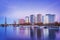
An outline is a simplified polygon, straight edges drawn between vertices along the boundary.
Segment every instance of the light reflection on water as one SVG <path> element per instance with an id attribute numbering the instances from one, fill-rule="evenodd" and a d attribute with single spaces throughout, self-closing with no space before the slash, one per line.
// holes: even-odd
<path id="1" fill-rule="evenodd" d="M 12 38 L 23 38 L 21 39 L 25 38 L 29 38 L 30 40 L 31 36 L 31 32 L 30 27 L 32 26 L 21 26 L 17 27 L 9 26 L 8 27 L 4 28 L 6 27 L 0 27 L 0 39 L 5 37 Z M 57 35 L 56 36 L 56 40 L 58 40 L 59 38 L 60 40 L 60 32 L 59 31 L 57 32 L 52 31 L 54 30 L 49 30 L 52 28 L 44 28 L 44 26 L 42 26 L 40 27 L 41 33 L 41 39 L 40 40 L 55 40 L 55 39 L 53 39 L 54 37 L 53 36 Z M 37 38 L 37 34 L 38 28 L 34 28 L 36 29 L 33 28 L 33 29 L 34 38 L 33 36 L 34 40 L 38 40 Z M 49 39 L 49 35 L 52 35 L 52 36 L 52 39 Z M 38 25 L 37 27 L 39 27 Z M 56 35 L 54 35 L 52 34 L 54 34 Z M 54 28 L 53 27 L 53 29 L 54 29 Z M 53 32 L 54 33 L 52 33 L 52 32 Z"/>

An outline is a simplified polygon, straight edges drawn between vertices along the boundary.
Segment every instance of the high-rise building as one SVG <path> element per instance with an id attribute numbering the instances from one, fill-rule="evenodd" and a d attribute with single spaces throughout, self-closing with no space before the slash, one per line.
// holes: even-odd
<path id="1" fill-rule="evenodd" d="M 25 23 L 29 23 L 29 17 L 27 15 L 25 18 Z"/>
<path id="2" fill-rule="evenodd" d="M 44 23 L 54 23 L 55 21 L 55 15 L 50 14 L 46 14 L 44 17 Z"/>
<path id="3" fill-rule="evenodd" d="M 45 15 L 48 16 L 48 22 L 51 23 L 55 22 L 55 15 L 47 14 Z"/>
<path id="4" fill-rule="evenodd" d="M 45 14 L 44 19 L 44 23 L 43 21 L 44 24 L 49 23 L 48 15 L 47 17 Z"/>
<path id="5" fill-rule="evenodd" d="M 43 19 L 41 20 L 43 24 L 44 22 L 44 16 L 40 17 Z"/>
<path id="6" fill-rule="evenodd" d="M 41 21 L 41 14 L 37 14 L 37 23 L 40 23 Z"/>
<path id="7" fill-rule="evenodd" d="M 25 23 L 25 20 L 23 19 L 19 19 L 19 24 L 21 24 Z"/>
<path id="8" fill-rule="evenodd" d="M 35 23 L 37 23 L 37 17 L 35 15 Z"/>
<path id="9" fill-rule="evenodd" d="M 33 23 L 31 24 L 35 23 L 35 16 L 34 15 L 30 15 L 30 23 Z"/>

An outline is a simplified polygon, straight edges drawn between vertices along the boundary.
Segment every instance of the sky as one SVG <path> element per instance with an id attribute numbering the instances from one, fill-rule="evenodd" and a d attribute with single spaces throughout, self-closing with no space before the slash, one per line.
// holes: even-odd
<path id="1" fill-rule="evenodd" d="M 55 14 L 56 16 L 55 20 L 60 22 L 60 0 L 0 0 L 0 22 L 1 20 L 0 24 L 3 20 L 4 23 L 4 17 L 7 17 L 9 23 L 11 23 L 13 22 L 11 21 L 12 19 L 15 20 L 22 18 L 25 18 L 25 16 L 29 16 L 33 14 L 35 15 L 40 14 L 44 15 L 47 14 Z M 11 22 L 9 22 L 9 21 L 10 21 Z"/>

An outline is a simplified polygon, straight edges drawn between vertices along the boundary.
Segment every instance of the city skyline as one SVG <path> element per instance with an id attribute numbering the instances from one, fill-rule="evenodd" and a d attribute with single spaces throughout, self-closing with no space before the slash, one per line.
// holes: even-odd
<path id="1" fill-rule="evenodd" d="M 60 40 L 60 0 L 0 0 L 0 40 Z"/>
<path id="2" fill-rule="evenodd" d="M 18 24 L 23 23 L 21 24 L 26 23 L 33 23 L 31 24 L 38 23 L 42 23 L 40 22 L 45 23 L 50 23 L 59 22 L 54 19 L 56 19 L 55 15 L 56 16 L 55 14 L 48 14 L 44 15 L 40 14 L 35 15 L 31 14 L 30 16 L 26 16 L 26 17 L 13 20 L 10 20 L 10 19 L 6 17 L 0 18 L 1 21 L 0 24 L 3 24 L 7 22 L 8 23 L 6 24 L 11 24 L 11 22 L 16 24 L 16 23 Z M 9 22 L 10 22 L 10 23 L 9 23 Z"/>

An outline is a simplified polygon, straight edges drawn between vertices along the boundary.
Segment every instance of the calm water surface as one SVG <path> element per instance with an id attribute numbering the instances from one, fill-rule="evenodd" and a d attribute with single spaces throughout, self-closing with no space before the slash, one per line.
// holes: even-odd
<path id="1" fill-rule="evenodd" d="M 57 28 L 53 28 L 55 27 L 51 28 L 53 27 L 41 26 L 25 26 L 13 27 L 14 26 L 2 27 L 0 25 L 0 40 L 59 40 L 60 38 L 60 27 L 59 29 L 57 25 Z"/>

